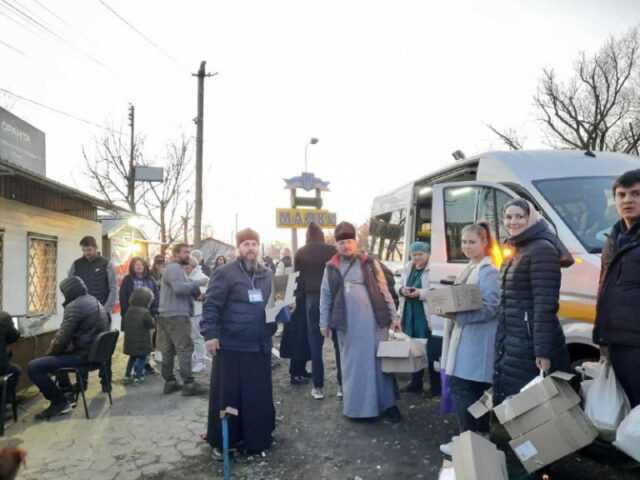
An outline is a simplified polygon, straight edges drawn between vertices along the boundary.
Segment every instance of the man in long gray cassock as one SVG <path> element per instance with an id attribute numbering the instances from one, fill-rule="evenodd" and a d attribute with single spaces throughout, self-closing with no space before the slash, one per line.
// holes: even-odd
<path id="1" fill-rule="evenodd" d="M 386 283 L 385 277 L 377 260 L 367 255 L 357 255 L 356 232 L 354 226 L 346 222 L 342 222 L 336 227 L 335 236 L 337 253 L 326 265 L 322 282 L 320 304 L 320 325 L 323 335 L 329 339 L 332 329 L 337 329 L 341 361 L 343 389 L 343 413 L 346 417 L 357 419 L 378 417 L 383 411 L 392 422 L 400 421 L 402 417 L 396 405 L 397 389 L 394 376 L 382 372 L 380 360 L 377 356 L 378 343 L 388 338 L 388 329 L 392 326 L 395 330 L 400 331 L 394 303 Z"/>

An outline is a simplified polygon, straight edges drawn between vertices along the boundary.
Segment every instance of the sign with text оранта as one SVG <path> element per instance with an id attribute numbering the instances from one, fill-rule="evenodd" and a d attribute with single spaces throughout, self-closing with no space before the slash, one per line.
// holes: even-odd
<path id="1" fill-rule="evenodd" d="M 335 228 L 337 224 L 337 214 L 326 210 L 316 209 L 300 209 L 282 208 L 276 210 L 276 226 L 279 228 L 306 228 L 311 222 L 315 222 L 320 228 Z"/>
<path id="2" fill-rule="evenodd" d="M 10 162 L 18 166 L 32 171 L 43 176 L 46 176 L 45 149 L 45 134 L 3 108 L 0 108 L 0 159 Z"/>

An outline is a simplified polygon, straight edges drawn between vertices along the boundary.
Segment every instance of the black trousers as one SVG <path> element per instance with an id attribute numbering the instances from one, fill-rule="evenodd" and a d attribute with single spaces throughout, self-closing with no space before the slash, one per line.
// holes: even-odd
<path id="1" fill-rule="evenodd" d="M 427 341 L 427 349 L 428 369 L 430 385 L 430 390 L 433 395 L 440 396 L 442 390 L 440 373 L 434 370 L 434 362 L 439 361 L 442 354 L 443 337 L 433 336 Z"/>
<path id="2" fill-rule="evenodd" d="M 463 379 L 458 377 L 452 376 L 450 380 L 451 391 L 459 423 L 461 433 L 468 430 L 476 432 L 489 432 L 489 426 L 490 418 L 488 413 L 477 419 L 466 410 L 481 397 L 485 390 L 490 388 L 492 384 Z"/>
<path id="3" fill-rule="evenodd" d="M 640 403 L 640 346 L 610 345 L 610 353 L 611 363 L 618 381 L 627 395 L 632 409 Z"/>
<path id="4" fill-rule="evenodd" d="M 222 433 L 220 411 L 230 406 L 237 409 L 240 414 L 228 418 L 229 436 L 229 447 L 237 446 L 241 441 L 246 451 L 261 451 L 271 447 L 272 433 L 275 428 L 275 409 L 273 401 L 270 357 L 272 352 L 244 352 L 220 349 L 213 359 L 209 408 L 209 418 L 207 440 L 212 447 L 222 448 Z"/>

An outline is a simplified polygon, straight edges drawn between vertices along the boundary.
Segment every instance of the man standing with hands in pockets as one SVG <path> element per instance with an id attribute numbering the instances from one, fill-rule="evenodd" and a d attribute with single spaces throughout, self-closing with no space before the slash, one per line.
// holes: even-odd
<path id="1" fill-rule="evenodd" d="M 262 452 L 271 446 L 272 433 L 275 428 L 275 409 L 273 401 L 270 358 L 272 346 L 272 337 L 276 330 L 276 323 L 266 323 L 265 307 L 270 296 L 273 271 L 258 264 L 260 239 L 257 232 L 248 228 L 238 232 L 236 236 L 238 259 L 215 270 L 209 283 L 203 307 L 203 318 L 201 322 L 201 331 L 206 341 L 207 350 L 214 357 L 212 370 L 207 440 L 213 448 L 213 457 L 222 459 L 222 438 L 220 418 L 220 411 L 228 407 L 237 408 L 239 415 L 229 418 L 229 445 L 232 448 L 242 441 L 244 450 L 248 453 Z"/>

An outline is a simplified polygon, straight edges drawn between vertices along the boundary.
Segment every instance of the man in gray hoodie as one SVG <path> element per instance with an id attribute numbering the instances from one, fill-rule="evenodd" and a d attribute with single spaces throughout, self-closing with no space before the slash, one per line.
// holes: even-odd
<path id="1" fill-rule="evenodd" d="M 163 358 L 162 367 L 162 374 L 165 381 L 164 393 L 168 394 L 182 389 L 182 396 L 197 395 L 207 393 L 206 389 L 193 380 L 191 363 L 194 347 L 191 337 L 191 324 L 190 317 L 194 311 L 194 298 L 200 297 L 200 285 L 206 285 L 206 280 L 194 281 L 188 279 L 182 267 L 189 263 L 191 251 L 187 244 L 181 243 L 175 245 L 172 250 L 173 256 L 173 261 L 167 264 L 164 269 L 160 291 L 159 316 L 157 323 L 157 330 Z M 184 386 L 179 385 L 174 374 L 174 358 L 177 353 L 180 373 Z"/>

